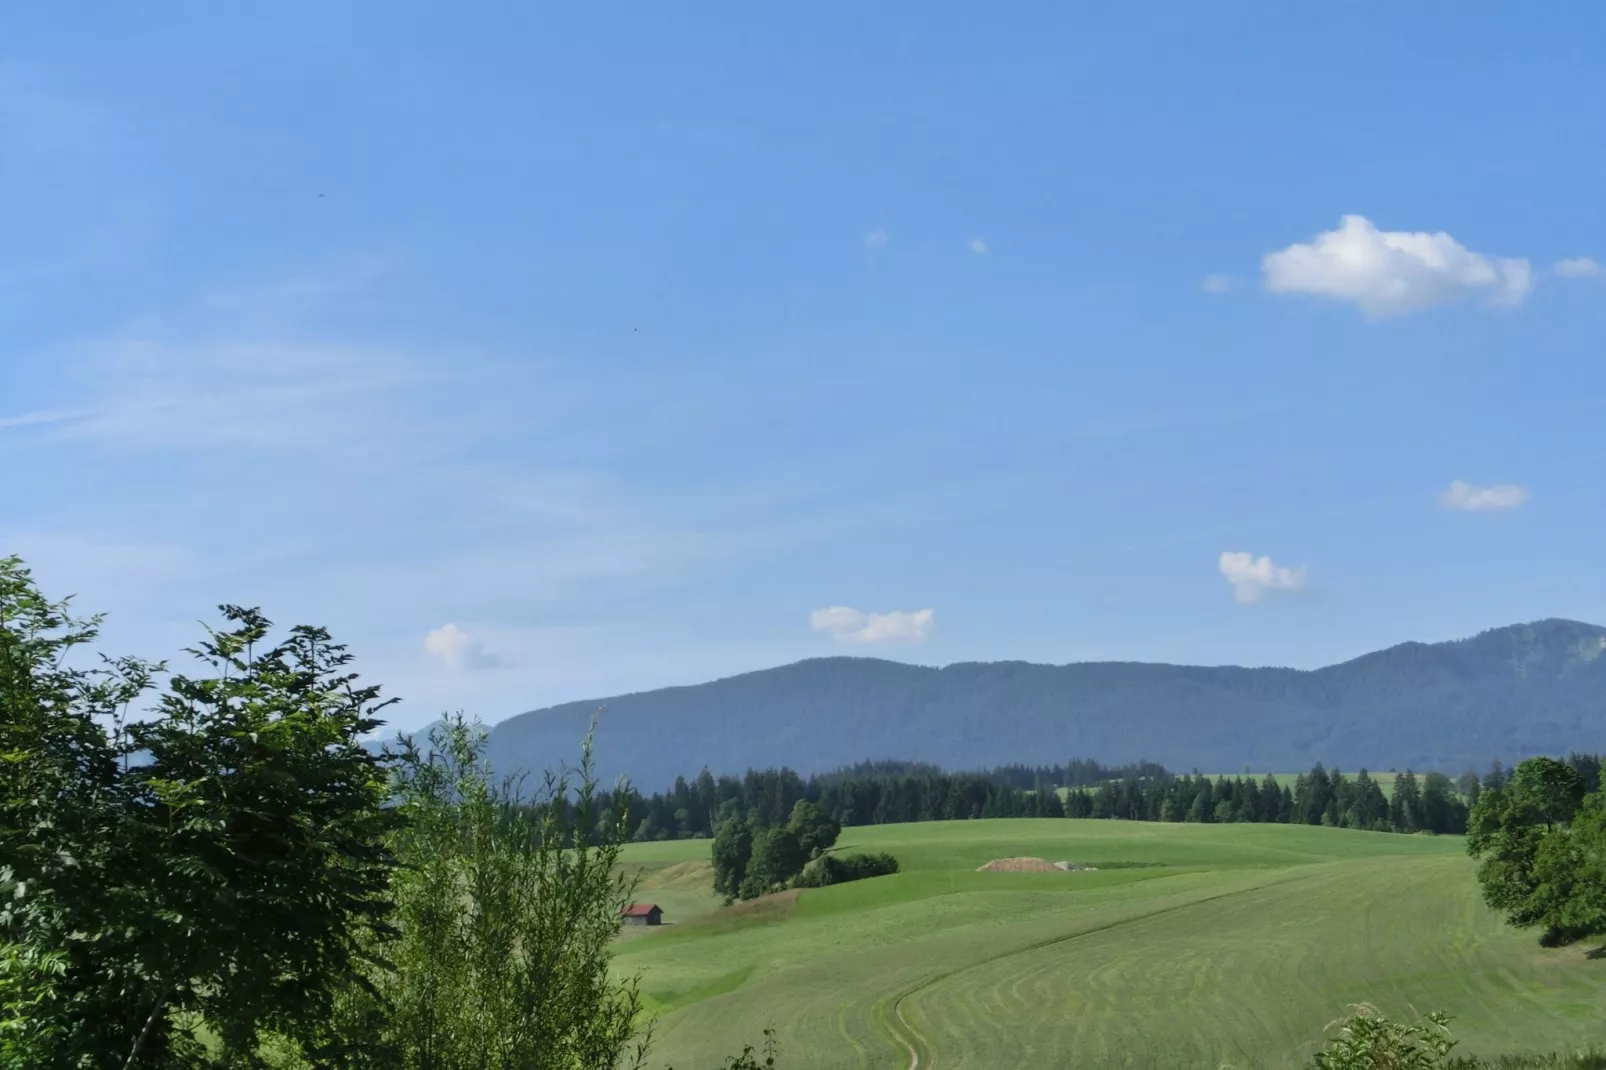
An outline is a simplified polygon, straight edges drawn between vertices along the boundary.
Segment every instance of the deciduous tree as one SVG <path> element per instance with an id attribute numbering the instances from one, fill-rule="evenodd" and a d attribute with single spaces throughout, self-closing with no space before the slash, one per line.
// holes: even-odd
<path id="1" fill-rule="evenodd" d="M 1565 911 L 1565 884 L 1547 883 L 1537 868 L 1543 843 L 1551 834 L 1564 833 L 1583 800 L 1583 785 L 1576 771 L 1565 764 L 1538 756 L 1522 762 L 1506 782 L 1491 776 L 1470 816 L 1467 849 L 1480 863 L 1478 878 L 1487 904 L 1504 912 L 1514 926 L 1557 928 Z M 1562 847 L 1552 845 L 1548 853 L 1552 866 L 1567 853 Z"/>

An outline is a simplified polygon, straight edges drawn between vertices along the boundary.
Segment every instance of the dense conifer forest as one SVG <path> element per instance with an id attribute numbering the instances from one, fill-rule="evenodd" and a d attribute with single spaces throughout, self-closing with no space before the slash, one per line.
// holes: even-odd
<path id="1" fill-rule="evenodd" d="M 1080 758 L 1059 766 L 1012 765 L 980 772 L 947 772 L 927 763 L 867 762 L 806 779 L 791 769 L 749 770 L 742 776 L 715 776 L 705 769 L 693 779 L 678 778 L 671 790 L 650 795 L 608 793 L 601 803 L 612 813 L 625 812 L 628 835 L 636 841 L 712 837 L 723 820 L 739 817 L 755 829 L 785 826 L 799 800 L 809 801 L 842 826 L 1000 817 L 1090 818 L 1172 822 L 1305 824 L 1377 831 L 1458 834 L 1466 831 L 1467 813 L 1485 787 L 1504 785 L 1509 773 L 1497 761 L 1482 775 L 1469 771 L 1453 779 L 1441 772 L 1404 772 L 1395 777 L 1392 795 L 1365 769 L 1352 775 L 1317 764 L 1288 785 L 1275 777 L 1176 775 L 1152 763 L 1113 767 Z M 1566 760 L 1592 792 L 1599 787 L 1600 757 L 1576 752 Z"/>

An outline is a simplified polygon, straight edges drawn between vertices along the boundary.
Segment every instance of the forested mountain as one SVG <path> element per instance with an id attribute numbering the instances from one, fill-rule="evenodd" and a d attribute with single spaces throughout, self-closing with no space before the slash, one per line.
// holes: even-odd
<path id="1" fill-rule="evenodd" d="M 609 779 L 624 772 L 648 792 L 705 766 L 721 773 L 785 765 L 807 776 L 860 761 L 891 758 L 965 770 L 1017 762 L 1061 762 L 1078 755 L 1115 763 L 1147 759 L 1177 770 L 1300 770 L 1319 760 L 1330 767 L 1456 771 L 1497 758 L 1512 762 L 1533 754 L 1606 748 L 1606 628 L 1572 621 L 1548 620 L 1489 631 L 1467 640 L 1435 644 L 1408 643 L 1314 671 L 1096 662 L 1054 666 L 1017 662 L 963 663 L 935 669 L 869 658 L 820 658 L 697 685 L 566 704 L 511 717 L 491 729 L 490 754 L 500 770 L 541 769 L 575 758 L 593 711 L 604 708 L 595 741 L 599 772 Z"/>

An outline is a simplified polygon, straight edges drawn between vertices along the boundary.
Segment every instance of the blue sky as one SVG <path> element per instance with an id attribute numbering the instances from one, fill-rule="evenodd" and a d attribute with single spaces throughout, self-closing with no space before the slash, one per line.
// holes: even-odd
<path id="1" fill-rule="evenodd" d="M 109 613 L 108 647 L 162 657 L 191 641 L 218 601 L 259 604 L 278 621 L 326 623 L 403 705 L 401 725 L 460 707 L 492 720 L 545 703 L 705 679 L 826 653 L 872 654 L 916 661 L 1120 659 L 1317 666 L 1406 639 L 1440 640 L 1547 615 L 1606 621 L 1603 329 L 1606 325 L 1606 74 L 1595 49 L 1606 18 L 1595 5 L 1286 5 L 1019 6 L 1010 14 L 946 4 L 627 7 L 278 4 L 270 22 L 223 4 L 93 8 L 62 3 L 12 13 L 0 57 L 0 549 L 24 554 L 48 589 Z"/>

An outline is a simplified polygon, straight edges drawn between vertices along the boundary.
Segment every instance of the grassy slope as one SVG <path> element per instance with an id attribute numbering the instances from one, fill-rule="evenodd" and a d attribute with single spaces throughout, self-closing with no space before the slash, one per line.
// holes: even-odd
<path id="1" fill-rule="evenodd" d="M 1119 822 L 1008 820 L 849 828 L 840 850 L 891 850 L 905 869 L 895 876 L 719 909 L 707 889 L 707 840 L 633 846 L 629 858 L 646 869 L 642 898 L 665 904 L 670 925 L 634 934 L 620 946 L 619 968 L 639 972 L 659 1018 L 654 1062 L 689 1067 L 713 1064 L 772 1024 L 778 1028 L 787 1066 L 904 1068 L 917 1048 L 923 1070 L 1060 1065 L 1283 1066 L 1300 1063 L 1321 1031 L 1349 1003 L 1367 999 L 1393 1011 L 1442 1008 L 1461 1017 L 1456 1030 L 1471 1051 L 1542 1049 L 1606 1039 L 1606 967 L 1575 950 L 1543 951 L 1529 934 L 1510 932 L 1481 905 L 1460 840 L 1281 826 L 1175 826 Z M 1160 863 L 1074 874 L 979 874 L 976 865 L 1015 854 L 1092 863 Z"/>

